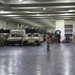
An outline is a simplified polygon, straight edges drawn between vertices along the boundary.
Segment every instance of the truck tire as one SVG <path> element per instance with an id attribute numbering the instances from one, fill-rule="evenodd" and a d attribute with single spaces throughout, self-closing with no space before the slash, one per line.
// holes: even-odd
<path id="1" fill-rule="evenodd" d="M 11 44 L 8 42 L 6 42 L 6 45 L 9 46 Z"/>
<path id="2" fill-rule="evenodd" d="M 39 46 L 42 44 L 40 42 L 36 42 L 36 45 Z"/>
<path id="3" fill-rule="evenodd" d="M 19 46 L 21 46 L 21 43 L 19 43 Z"/>
<path id="4" fill-rule="evenodd" d="M 23 46 L 27 46 L 27 42 L 23 42 Z"/>

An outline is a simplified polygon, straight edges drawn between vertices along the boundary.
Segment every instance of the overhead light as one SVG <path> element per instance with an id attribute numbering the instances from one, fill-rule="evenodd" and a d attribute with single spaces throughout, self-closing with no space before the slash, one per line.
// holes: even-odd
<path id="1" fill-rule="evenodd" d="M 22 0 L 19 0 L 19 2 L 22 2 Z"/>
<path id="2" fill-rule="evenodd" d="M 47 15 L 50 16 L 50 14 Z"/>
<path id="3" fill-rule="evenodd" d="M 46 8 L 43 8 L 43 10 L 46 10 Z"/>
<path id="4" fill-rule="evenodd" d="M 72 12 L 74 10 L 69 10 L 67 11 Z"/>
<path id="5" fill-rule="evenodd" d="M 10 11 L 5 11 L 1 10 L 0 12 L 1 14 L 8 13 L 9 15 Z"/>
<path id="6" fill-rule="evenodd" d="M 1 10 L 0 13 L 3 13 L 3 10 Z"/>
<path id="7" fill-rule="evenodd" d="M 68 13 L 64 13 L 67 15 L 68 15 Z"/>
<path id="8" fill-rule="evenodd" d="M 40 15 L 38 14 L 37 14 L 38 16 Z"/>
<path id="9" fill-rule="evenodd" d="M 14 15 L 10 14 L 6 16 L 14 16 L 15 17 L 19 15 Z"/>

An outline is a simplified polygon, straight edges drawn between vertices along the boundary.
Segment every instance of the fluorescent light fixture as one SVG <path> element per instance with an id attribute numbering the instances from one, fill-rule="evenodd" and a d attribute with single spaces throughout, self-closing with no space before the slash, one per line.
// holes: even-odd
<path id="1" fill-rule="evenodd" d="M 46 8 L 43 8 L 43 10 L 46 10 Z"/>
<path id="2" fill-rule="evenodd" d="M 19 0 L 19 2 L 22 2 L 22 0 Z"/>
<path id="3" fill-rule="evenodd" d="M 70 15 L 67 13 L 65 13 L 65 15 Z"/>
<path id="4" fill-rule="evenodd" d="M 1 10 L 0 13 L 2 14 L 7 13 L 11 13 L 9 11 L 5 11 Z"/>
<path id="5" fill-rule="evenodd" d="M 38 16 L 40 15 L 38 14 L 37 14 Z"/>
<path id="6" fill-rule="evenodd" d="M 0 13 L 3 13 L 3 10 L 1 10 Z"/>
<path id="7" fill-rule="evenodd" d="M 4 15 L 7 16 L 12 17 L 16 17 L 20 15 L 14 15 L 8 14 L 10 15 Z"/>
<path id="8" fill-rule="evenodd" d="M 74 10 L 69 10 L 67 11 L 72 12 Z"/>

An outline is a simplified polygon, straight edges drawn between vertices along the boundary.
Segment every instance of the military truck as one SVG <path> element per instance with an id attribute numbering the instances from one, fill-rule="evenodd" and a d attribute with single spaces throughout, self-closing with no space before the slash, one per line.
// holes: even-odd
<path id="1" fill-rule="evenodd" d="M 22 43 L 22 37 L 25 36 L 25 30 L 10 30 L 10 32 L 9 36 L 6 41 L 6 44 L 9 45 L 19 44 L 20 46 Z"/>
<path id="2" fill-rule="evenodd" d="M 6 46 L 6 39 L 8 38 L 10 30 L 0 29 L 0 45 L 4 46 L 5 44 Z"/>
<path id="3" fill-rule="evenodd" d="M 43 40 L 43 36 L 41 39 L 41 35 L 38 33 L 27 33 L 26 36 L 24 36 L 22 40 L 23 44 L 23 45 L 32 44 L 39 45 L 37 46 L 41 45 L 41 43 Z"/>

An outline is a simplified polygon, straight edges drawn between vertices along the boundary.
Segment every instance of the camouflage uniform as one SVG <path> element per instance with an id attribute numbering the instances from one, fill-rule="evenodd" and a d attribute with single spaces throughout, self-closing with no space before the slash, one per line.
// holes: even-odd
<path id="1" fill-rule="evenodd" d="M 47 46 L 47 50 L 50 50 L 50 37 L 47 33 L 46 38 Z"/>

